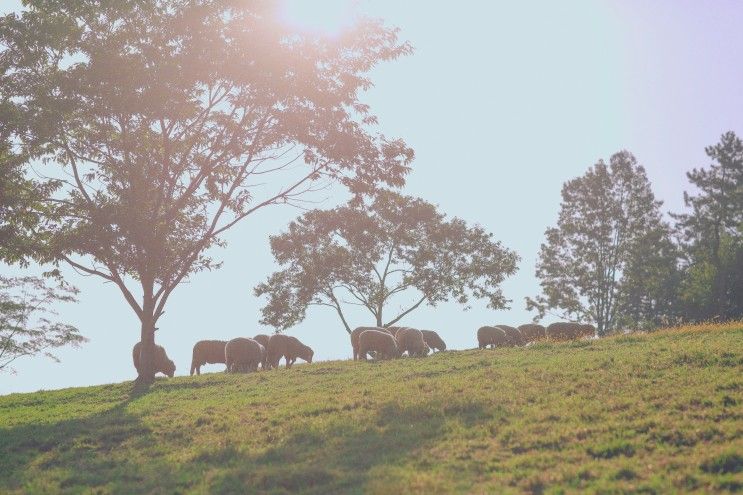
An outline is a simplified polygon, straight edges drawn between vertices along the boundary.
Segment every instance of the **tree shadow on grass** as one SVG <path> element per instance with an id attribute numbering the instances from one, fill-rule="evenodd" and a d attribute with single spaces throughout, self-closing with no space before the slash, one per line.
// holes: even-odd
<path id="1" fill-rule="evenodd" d="M 210 488 L 213 492 L 237 492 L 248 489 L 261 493 L 314 493 L 321 494 L 344 493 L 364 493 L 368 482 L 375 476 L 375 470 L 400 467 L 433 445 L 443 434 L 448 413 L 442 407 L 401 407 L 393 402 L 382 407 L 374 420 L 365 424 L 331 421 L 320 429 L 298 430 L 262 454 L 250 456 L 249 462 L 237 463 L 227 461 L 235 458 L 235 446 L 228 446 L 223 453 L 216 453 L 210 460 L 220 459 L 226 469 L 212 480 Z M 457 418 L 469 423 L 469 414 L 482 415 L 484 409 L 474 407 L 467 412 L 467 418 Z"/>
<path id="2" fill-rule="evenodd" d="M 91 416 L 47 424 L 24 425 L 0 430 L 0 492 L 15 490 L 40 493 L 89 491 L 155 493 L 174 493 L 193 490 L 217 493 L 361 493 L 379 470 L 398 467 L 416 458 L 417 454 L 433 445 L 444 434 L 446 421 L 453 418 L 465 424 L 477 422 L 488 416 L 478 403 L 455 408 L 449 404 L 427 403 L 405 407 L 393 402 L 384 405 L 364 423 L 354 415 L 329 415 L 326 421 L 308 423 L 301 421 L 285 436 L 266 449 L 253 450 L 230 436 L 240 432 L 233 429 L 216 450 L 200 449 L 198 445 L 184 444 L 177 464 L 166 459 L 181 447 L 162 435 L 172 433 L 180 441 L 191 438 L 179 429 L 154 432 L 136 416 L 127 411 L 127 404 L 148 391 L 133 388 L 128 397 L 109 409 Z"/>
<path id="3" fill-rule="evenodd" d="M 128 397 L 111 408 L 90 416 L 51 423 L 36 423 L 0 429 L 0 492 L 7 490 L 18 490 L 43 493 L 74 490 L 84 486 L 89 489 L 105 487 L 113 491 L 131 491 L 136 485 L 137 491 L 155 489 L 157 485 L 146 485 L 148 475 L 141 468 L 146 464 L 148 470 L 158 470 L 163 474 L 159 481 L 167 485 L 167 478 L 172 471 L 156 458 L 147 460 L 126 458 L 120 447 L 126 443 L 126 452 L 147 450 L 151 454 L 153 438 L 151 430 L 126 411 L 127 404 L 148 392 L 149 387 L 133 385 Z M 33 476 L 40 472 L 44 473 L 43 479 Z"/>

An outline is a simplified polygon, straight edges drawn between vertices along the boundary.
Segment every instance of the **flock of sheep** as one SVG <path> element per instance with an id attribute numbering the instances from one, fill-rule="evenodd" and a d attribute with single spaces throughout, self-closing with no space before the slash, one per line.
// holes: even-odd
<path id="1" fill-rule="evenodd" d="M 290 368 L 299 357 L 310 364 L 314 354 L 313 350 L 294 337 L 281 334 L 268 335 L 260 334 L 252 338 L 236 338 L 229 341 L 213 340 L 198 341 L 194 346 L 190 374 L 200 374 L 200 367 L 206 364 L 225 364 L 227 372 L 247 372 L 277 368 L 282 357 L 286 360 L 286 367 Z M 446 344 L 435 331 L 414 329 L 410 327 L 357 327 L 350 334 L 354 360 L 366 360 L 368 355 L 373 355 L 375 359 L 388 359 L 399 358 L 405 353 L 412 357 L 425 357 L 433 350 L 446 351 Z M 517 328 L 506 325 L 485 326 L 478 329 L 477 336 L 479 350 L 491 347 L 522 346 L 545 339 L 563 341 L 595 336 L 594 326 L 575 323 L 555 323 L 546 327 L 536 324 L 525 324 Z M 156 346 L 155 361 L 156 371 L 173 378 L 175 371 L 175 364 L 167 355 L 163 346 Z M 133 359 L 135 368 L 140 371 L 140 342 L 133 347 Z"/>

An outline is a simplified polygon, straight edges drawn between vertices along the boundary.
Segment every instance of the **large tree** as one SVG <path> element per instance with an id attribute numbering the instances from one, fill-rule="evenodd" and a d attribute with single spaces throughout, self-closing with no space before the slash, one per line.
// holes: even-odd
<path id="1" fill-rule="evenodd" d="M 665 304 L 658 304 L 653 300 L 662 296 L 650 293 L 655 288 L 663 290 L 662 271 L 674 263 L 669 236 L 670 229 L 662 220 L 660 208 L 662 203 L 655 199 L 644 169 L 629 152 L 623 151 L 613 155 L 607 164 L 602 160 L 589 169 L 585 174 L 564 184 L 557 226 L 546 230 L 546 242 L 542 245 L 535 273 L 540 281 L 542 293 L 534 299 L 527 298 L 527 308 L 537 310 L 540 317 L 550 312 L 567 319 L 589 320 L 596 323 L 598 331 L 601 335 L 614 329 L 619 321 L 618 309 L 629 308 L 648 319 L 647 312 L 665 308 Z"/>
<path id="2" fill-rule="evenodd" d="M 153 380 L 155 326 L 175 288 L 195 272 L 219 266 L 206 252 L 210 247 L 224 245 L 222 234 L 249 215 L 266 206 L 301 202 L 306 194 L 337 180 L 358 194 L 380 183 L 401 186 L 413 153 L 402 141 L 385 139 L 370 132 L 375 119 L 358 95 L 371 84 L 366 74 L 380 61 L 393 59 L 409 51 L 409 46 L 398 42 L 395 31 L 368 19 L 335 39 L 291 32 L 277 20 L 275 1 L 174 0 L 64 0 L 35 0 L 26 2 L 24 11 L 0 18 L 0 102 L 2 131 L 60 189 L 47 200 L 55 206 L 55 222 L 44 231 L 52 234 L 48 259 L 64 261 L 79 271 L 115 284 L 141 322 L 142 382 Z"/>
<path id="3" fill-rule="evenodd" d="M 458 218 L 448 219 L 431 204 L 421 199 L 401 195 L 391 191 L 378 191 L 375 195 L 354 200 L 335 209 L 310 211 L 291 223 L 286 233 L 271 237 L 272 252 L 282 268 L 256 287 L 255 295 L 268 297 L 261 322 L 282 330 L 301 322 L 310 306 L 328 306 L 336 311 L 347 332 L 351 333 L 352 325 L 344 311 L 350 305 L 360 306 L 369 313 L 376 326 L 393 326 L 423 304 L 433 306 L 450 299 L 466 306 L 471 297 L 485 299 L 491 309 L 504 308 L 508 303 L 499 286 L 506 277 L 515 273 L 518 256 L 504 247 L 480 226 L 470 226 Z M 399 303 L 399 309 L 389 314 L 392 303 Z"/>
<path id="4" fill-rule="evenodd" d="M 719 143 L 706 148 L 706 153 L 712 161 L 710 168 L 694 169 L 686 175 L 696 190 L 692 193 L 684 192 L 685 205 L 692 211 L 676 216 L 679 229 L 683 236 L 687 265 L 682 298 L 684 303 L 690 310 L 686 315 L 692 319 L 721 318 L 725 319 L 743 317 L 743 271 L 739 262 L 743 257 L 743 143 L 733 131 L 722 135 Z"/>

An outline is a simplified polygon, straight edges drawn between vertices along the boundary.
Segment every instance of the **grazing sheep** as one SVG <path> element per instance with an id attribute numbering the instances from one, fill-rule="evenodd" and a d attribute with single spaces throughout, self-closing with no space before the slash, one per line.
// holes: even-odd
<path id="1" fill-rule="evenodd" d="M 547 335 L 550 340 L 572 340 L 595 335 L 595 328 L 591 325 L 585 325 L 577 323 L 565 322 L 550 324 L 547 330 Z"/>
<path id="2" fill-rule="evenodd" d="M 401 354 L 407 351 L 409 356 L 414 357 L 416 356 L 421 357 L 426 356 L 430 350 L 426 343 L 420 330 L 405 327 L 400 329 L 394 334 L 398 349 Z"/>
<path id="3" fill-rule="evenodd" d="M 389 333 L 395 338 L 397 334 L 400 330 L 410 328 L 412 327 L 396 326 L 391 326 L 389 327 L 383 328 L 383 330 L 388 332 Z"/>
<path id="4" fill-rule="evenodd" d="M 231 372 L 244 372 L 257 371 L 259 365 L 263 360 L 265 356 L 265 348 L 258 342 L 252 339 L 246 338 L 235 338 L 226 343 L 225 350 L 225 362 L 227 366 L 227 370 Z"/>
<path id="5" fill-rule="evenodd" d="M 259 334 L 252 338 L 254 340 L 258 342 L 262 345 L 267 348 L 268 347 L 268 343 L 270 339 L 270 336 L 265 334 Z"/>
<path id="6" fill-rule="evenodd" d="M 525 345 L 525 341 L 520 331 L 516 328 L 511 326 L 505 325 L 495 325 L 499 328 L 503 329 L 506 334 L 509 346 L 520 346 Z"/>
<path id="7" fill-rule="evenodd" d="M 400 352 L 395 339 L 390 332 L 374 329 L 369 329 L 362 332 L 359 337 L 359 344 L 358 359 L 367 361 L 367 354 L 371 352 L 375 353 L 377 359 L 390 359 L 400 357 Z"/>
<path id="8" fill-rule="evenodd" d="M 479 349 L 484 349 L 491 345 L 494 348 L 508 345 L 508 339 L 506 333 L 502 328 L 489 326 L 485 326 L 478 329 L 477 333 L 478 345 Z"/>
<path id="9" fill-rule="evenodd" d="M 225 364 L 225 351 L 226 341 L 214 340 L 203 340 L 197 342 L 193 348 L 190 375 L 196 374 L 200 376 L 200 368 L 205 364 Z"/>
<path id="10" fill-rule="evenodd" d="M 560 322 L 558 323 L 554 323 L 549 325 L 546 330 L 547 337 L 551 340 L 568 340 L 572 339 L 575 332 L 575 328 L 577 324 L 573 323 L 565 322 Z"/>
<path id="11" fill-rule="evenodd" d="M 174 362 L 170 360 L 164 348 L 159 345 L 155 345 L 154 356 L 154 361 L 155 373 L 160 372 L 172 378 L 176 368 Z M 141 342 L 137 342 L 134 346 L 132 351 L 133 361 L 135 368 L 140 375 L 142 374 L 142 370 L 140 368 L 140 356 Z"/>
<path id="12" fill-rule="evenodd" d="M 302 343 L 296 337 L 280 334 L 275 334 L 270 336 L 267 352 L 267 363 L 270 368 L 277 368 L 282 355 L 286 360 L 286 367 L 290 368 L 298 357 L 311 364 L 314 353 L 312 349 Z"/>
<path id="13" fill-rule="evenodd" d="M 444 351 L 446 350 L 446 345 L 437 332 L 430 330 L 421 330 L 423 337 L 425 342 L 431 350 Z"/>
<path id="14" fill-rule="evenodd" d="M 545 338 L 546 336 L 546 329 L 544 326 L 537 324 L 525 324 L 518 327 L 519 332 L 520 331 L 525 343 L 535 342 Z"/>
<path id="15" fill-rule="evenodd" d="M 596 329 L 593 325 L 589 324 L 580 325 L 580 328 L 577 334 L 578 338 L 588 337 L 592 338 L 596 336 Z"/>
<path id="16" fill-rule="evenodd" d="M 268 345 L 270 337 L 264 334 L 258 334 L 253 338 L 262 345 L 263 345 L 266 350 L 266 358 L 262 361 L 261 366 L 263 370 L 266 370 L 268 365 L 267 360 L 267 355 Z"/>
<path id="17" fill-rule="evenodd" d="M 367 330 L 375 330 L 385 332 L 391 334 L 394 338 L 394 329 L 403 327 L 391 327 L 387 328 L 381 327 L 357 327 L 351 332 L 350 336 L 353 352 L 353 360 L 356 360 L 360 359 L 359 350 L 359 338 L 362 333 Z"/>

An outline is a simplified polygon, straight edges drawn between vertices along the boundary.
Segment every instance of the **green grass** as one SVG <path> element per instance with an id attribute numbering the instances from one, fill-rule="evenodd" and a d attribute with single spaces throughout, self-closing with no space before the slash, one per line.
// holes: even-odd
<path id="1" fill-rule="evenodd" d="M 722 327 L 703 327 L 566 344 L 540 344 L 529 348 L 449 352 L 422 359 L 405 359 L 382 363 L 329 362 L 248 375 L 211 375 L 159 380 L 148 392 L 135 393 L 129 383 L 0 397 L 0 493 L 350 493 L 553 493 L 590 492 L 601 493 L 734 492 L 743 489 L 743 324 Z"/>

